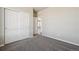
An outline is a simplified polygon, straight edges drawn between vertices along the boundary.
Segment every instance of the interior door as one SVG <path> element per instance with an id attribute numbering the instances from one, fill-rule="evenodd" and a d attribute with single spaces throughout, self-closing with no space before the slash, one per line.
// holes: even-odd
<path id="1" fill-rule="evenodd" d="M 28 28 L 29 24 L 29 21 L 28 14 L 27 14 L 23 12 L 19 12 L 7 9 L 5 9 L 5 44 L 6 44 L 19 40 L 26 38 L 29 36 L 29 26 Z"/>

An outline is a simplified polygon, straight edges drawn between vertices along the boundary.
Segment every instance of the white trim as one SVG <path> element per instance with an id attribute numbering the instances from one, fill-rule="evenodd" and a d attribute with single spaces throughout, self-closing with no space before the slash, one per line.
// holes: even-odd
<path id="1" fill-rule="evenodd" d="M 46 35 L 42 35 L 50 38 L 54 38 L 54 39 L 58 40 L 69 43 L 74 45 L 79 46 L 79 44 L 72 42 L 65 40 L 58 38 L 51 37 Z"/>
<path id="2" fill-rule="evenodd" d="M 0 47 L 4 46 L 4 44 L 1 44 Z"/>
<path id="3" fill-rule="evenodd" d="M 54 38 L 57 40 L 58 40 L 69 43 L 75 45 L 79 46 L 79 44 L 72 42 L 65 40 L 58 38 Z"/>

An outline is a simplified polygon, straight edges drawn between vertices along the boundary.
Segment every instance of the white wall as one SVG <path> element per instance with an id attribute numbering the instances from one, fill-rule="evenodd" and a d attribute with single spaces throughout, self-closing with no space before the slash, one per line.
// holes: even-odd
<path id="1" fill-rule="evenodd" d="M 57 7 L 59 8 L 55 7 L 51 7 L 53 8 L 47 8 L 43 10 L 38 12 L 38 16 L 42 19 L 42 27 L 43 31 L 42 29 L 42 35 L 47 36 L 52 38 L 56 38 L 56 39 L 60 40 L 74 44 L 79 45 L 79 8 L 73 7 L 74 8 L 68 7 Z"/>

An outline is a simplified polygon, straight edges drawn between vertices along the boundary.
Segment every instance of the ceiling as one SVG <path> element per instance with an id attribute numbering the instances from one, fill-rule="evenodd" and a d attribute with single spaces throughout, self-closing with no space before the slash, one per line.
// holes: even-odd
<path id="1" fill-rule="evenodd" d="M 44 9 L 48 7 L 34 7 L 34 10 L 38 12 L 39 11 Z"/>

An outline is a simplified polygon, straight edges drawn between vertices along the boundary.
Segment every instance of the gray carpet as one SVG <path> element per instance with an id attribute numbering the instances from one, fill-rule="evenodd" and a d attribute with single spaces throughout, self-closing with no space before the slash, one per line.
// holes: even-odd
<path id="1" fill-rule="evenodd" d="M 35 36 L 35 37 L 22 40 L 11 43 L 4 46 L 0 48 L 0 51 L 79 51 L 79 46 L 73 45 L 65 42 L 59 41 L 55 39 L 50 38 L 39 35 Z"/>

